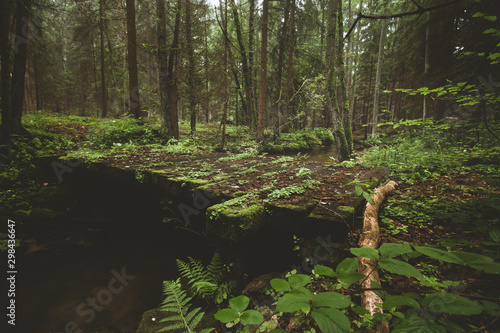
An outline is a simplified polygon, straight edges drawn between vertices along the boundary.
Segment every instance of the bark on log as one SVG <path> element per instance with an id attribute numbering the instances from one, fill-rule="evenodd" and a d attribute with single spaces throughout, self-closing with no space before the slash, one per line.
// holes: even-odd
<path id="1" fill-rule="evenodd" d="M 388 194 L 395 190 L 397 183 L 393 181 L 390 181 L 383 186 L 376 189 L 375 194 L 373 198 L 374 204 L 367 203 L 364 215 L 364 220 L 362 232 L 359 242 L 359 247 L 365 246 L 377 249 L 380 241 L 380 232 L 378 222 L 378 213 L 381 205 Z M 362 290 L 371 288 L 372 280 L 380 284 L 380 279 L 376 267 L 376 263 L 374 260 L 362 257 L 358 257 L 359 264 L 358 271 L 366 276 L 361 285 Z M 381 299 L 372 291 L 361 291 L 361 305 L 373 315 L 375 313 L 383 313 L 382 309 L 375 305 L 375 303 L 383 303 Z M 389 328 L 387 322 L 374 326 L 372 332 L 389 332 Z"/>

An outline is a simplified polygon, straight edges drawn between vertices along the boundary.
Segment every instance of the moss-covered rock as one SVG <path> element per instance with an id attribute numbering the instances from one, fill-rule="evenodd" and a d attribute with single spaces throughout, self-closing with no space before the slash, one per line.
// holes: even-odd
<path id="1" fill-rule="evenodd" d="M 206 228 L 208 232 L 215 235 L 219 238 L 228 240 L 237 241 L 254 232 L 260 229 L 265 225 L 267 214 L 264 205 L 256 201 L 249 201 L 249 195 L 238 197 L 210 207 L 207 210 L 207 223 Z"/>

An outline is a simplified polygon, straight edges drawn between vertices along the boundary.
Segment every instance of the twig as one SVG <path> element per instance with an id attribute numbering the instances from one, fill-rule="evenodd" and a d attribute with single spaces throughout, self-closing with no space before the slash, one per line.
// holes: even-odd
<path id="1" fill-rule="evenodd" d="M 421 14 L 425 12 L 446 7 L 460 2 L 463 0 L 454 0 L 447 3 L 436 5 L 432 7 L 425 8 L 420 6 L 416 4 L 418 9 L 408 12 L 394 14 L 384 15 L 377 15 L 358 13 L 357 17 L 351 26 L 343 40 L 345 41 L 350 35 L 354 29 L 356 25 L 362 18 L 371 19 L 384 19 L 397 18 L 414 15 Z"/>

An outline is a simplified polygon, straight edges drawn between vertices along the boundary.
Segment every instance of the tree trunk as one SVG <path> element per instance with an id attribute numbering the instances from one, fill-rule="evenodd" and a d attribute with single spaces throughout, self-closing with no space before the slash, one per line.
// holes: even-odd
<path id="1" fill-rule="evenodd" d="M 257 142 L 263 142 L 264 140 L 265 111 L 266 105 L 266 89 L 267 67 L 267 50 L 268 28 L 268 6 L 269 0 L 263 0 L 262 30 L 261 43 L 261 53 L 260 76 L 259 103 L 258 115 L 257 136 Z"/>
<path id="2" fill-rule="evenodd" d="M 325 79 L 326 87 L 325 91 L 326 97 L 326 108 L 331 117 L 333 134 L 335 138 L 337 150 L 339 155 L 339 160 L 342 161 L 349 159 L 351 154 L 349 153 L 350 149 L 346 136 L 342 119 L 342 110 L 340 106 L 338 92 L 337 79 L 335 76 L 338 66 L 336 62 L 337 57 L 341 57 L 341 54 L 337 54 L 339 51 L 339 43 L 338 39 L 344 38 L 339 34 L 338 27 L 339 25 L 337 21 L 339 17 L 338 11 L 342 10 L 340 0 L 330 0 L 328 4 L 328 18 L 327 29 Z M 344 96 L 342 100 L 346 98 Z"/>
<path id="3" fill-rule="evenodd" d="M 246 48 L 244 43 L 242 34 L 241 29 L 241 24 L 239 18 L 239 14 L 235 4 L 233 0 L 231 2 L 233 17 L 235 25 L 237 36 L 238 44 L 240 51 L 242 62 L 243 81 L 245 93 L 245 100 L 242 99 L 242 107 L 244 123 L 250 126 L 252 110 L 251 112 L 252 102 L 251 72 L 248 64 Z"/>
<path id="4" fill-rule="evenodd" d="M 283 132 L 287 134 L 289 130 L 290 116 L 290 104 L 292 96 L 293 80 L 293 65 L 294 43 L 294 32 L 295 28 L 294 24 L 295 8 L 295 0 L 290 0 L 291 4 L 290 13 L 290 24 L 288 38 L 288 43 L 287 66 L 287 71 L 285 87 L 285 105 L 283 115 Z"/>
<path id="5" fill-rule="evenodd" d="M 192 12 L 191 0 L 186 0 L 186 41 L 188 61 L 188 91 L 190 106 L 190 120 L 191 134 L 194 134 L 196 131 L 196 116 L 197 98 L 196 96 L 198 88 L 197 83 L 194 55 L 193 41 L 191 28 L 192 22 L 191 18 Z"/>
<path id="6" fill-rule="evenodd" d="M 353 144 L 351 120 L 351 116 L 348 101 L 346 83 L 346 74 L 343 53 L 344 48 L 343 35 L 343 12 L 340 1 L 337 20 L 337 52 L 335 58 L 335 76 L 337 79 L 337 103 L 343 125 L 345 135 L 347 143 L 349 159 L 353 153 Z"/>
<path id="7" fill-rule="evenodd" d="M 29 35 L 29 21 L 31 2 L 28 0 L 18 0 L 16 3 L 16 15 L 15 19 L 16 23 L 15 33 L 14 50 L 15 54 L 13 64 L 11 87 L 11 126 L 12 133 L 25 134 L 29 133 L 23 127 L 21 122 L 23 109 L 25 88 L 25 79 L 27 55 L 27 50 Z"/>
<path id="8" fill-rule="evenodd" d="M 158 20 L 157 27 L 157 38 L 159 75 L 159 88 L 161 129 L 162 135 L 167 141 L 170 137 L 170 121 L 171 123 L 170 111 L 168 107 L 167 84 L 168 76 L 168 57 L 166 49 L 167 45 L 166 24 L 165 1 L 161 0 L 156 0 L 156 7 Z"/>
<path id="9" fill-rule="evenodd" d="M 361 247 L 366 246 L 377 250 L 380 240 L 380 232 L 378 222 L 378 213 L 382 203 L 388 194 L 395 190 L 397 183 L 393 181 L 389 181 L 386 185 L 380 187 L 375 190 L 374 205 L 367 203 L 364 215 L 364 220 L 363 227 L 358 246 Z M 361 289 L 368 289 L 372 288 L 371 283 L 374 281 L 380 284 L 380 279 L 376 268 L 377 264 L 374 260 L 363 257 L 358 257 L 359 264 L 358 271 L 366 276 L 361 285 Z M 376 303 L 384 303 L 373 291 L 369 290 L 360 292 L 362 306 L 369 311 L 372 316 L 375 313 L 383 313 L 380 307 L 376 306 Z M 387 322 L 376 325 L 372 330 L 376 332 L 389 332 L 389 328 Z"/>
<path id="10" fill-rule="evenodd" d="M 0 1 L 0 50 L 1 72 L 0 76 L 1 82 L 1 97 L 2 119 L 2 135 L 1 142 L 9 141 L 12 130 L 11 98 L 11 84 L 10 71 L 11 67 L 10 54 L 11 46 L 9 40 L 9 36 L 11 17 L 11 11 L 10 4 L 6 1 Z"/>
<path id="11" fill-rule="evenodd" d="M 254 37 L 255 28 L 254 30 L 255 12 L 255 0 L 249 0 L 249 45 L 248 43 L 249 50 L 248 59 L 249 73 L 251 100 L 248 106 L 249 110 L 249 125 L 252 129 L 255 117 L 256 101 L 255 97 L 254 74 Z"/>
<path id="12" fill-rule="evenodd" d="M 381 27 L 379 45 L 377 65 L 375 85 L 374 98 L 374 102 L 372 116 L 372 124 L 371 139 L 375 138 L 377 134 L 378 116 L 379 103 L 380 89 L 380 85 L 382 65 L 384 47 L 385 25 L 386 20 L 384 18 L 381 22 Z"/>
<path id="13" fill-rule="evenodd" d="M 425 36 L 425 48 L 424 71 L 424 86 L 427 87 L 428 81 L 428 74 L 430 65 L 429 61 L 430 37 L 430 12 L 429 10 L 426 14 L 426 20 L 427 20 Z M 425 123 L 427 113 L 428 104 L 427 106 L 428 99 L 428 96 L 424 94 L 423 104 L 422 117 Z"/>
<path id="14" fill-rule="evenodd" d="M 154 113 L 154 106 L 152 102 L 154 98 L 154 91 L 156 72 L 152 54 L 149 48 L 146 53 L 146 68 L 147 76 L 146 85 L 147 83 L 146 101 L 148 118 L 153 117 Z M 142 2 L 146 15 L 145 19 L 146 33 L 145 39 L 147 44 L 151 45 L 155 42 L 151 40 L 152 32 L 151 25 L 151 21 L 150 2 L 148 1 Z"/>
<path id="15" fill-rule="evenodd" d="M 128 59 L 129 83 L 130 111 L 133 115 L 135 119 L 139 119 L 141 116 L 140 97 L 139 88 L 137 62 L 137 46 L 135 14 L 135 0 L 127 0 L 127 28 L 128 50 Z"/>
<path id="16" fill-rule="evenodd" d="M 100 40 L 100 51 L 101 73 L 101 95 L 102 111 L 101 115 L 103 118 L 107 116 L 107 91 L 105 73 L 105 58 L 104 35 L 104 19 L 105 21 L 104 12 L 104 0 L 99 0 L 99 18 Z"/>
<path id="17" fill-rule="evenodd" d="M 180 27 L 181 13 L 181 0 L 178 0 L 175 21 L 174 33 L 172 45 L 169 57 L 168 72 L 169 72 L 168 79 L 169 101 L 171 122 L 170 123 L 171 127 L 170 129 L 172 138 L 177 139 L 179 138 L 178 115 L 178 105 L 177 70 L 176 71 L 177 66 L 179 42 Z"/>
<path id="18" fill-rule="evenodd" d="M 229 47 L 228 40 L 227 36 L 224 39 L 224 77 L 225 97 L 223 113 L 222 124 L 222 148 L 224 149 L 226 145 L 226 125 L 228 108 L 229 96 L 228 68 L 228 55 Z M 227 1 L 224 2 L 225 8 L 224 15 L 222 15 L 224 21 L 224 30 L 227 35 Z M 222 14 L 222 0 L 220 0 L 220 9 Z"/>
<path id="19" fill-rule="evenodd" d="M 277 68 L 276 85 L 276 90 L 275 101 L 273 104 L 272 109 L 273 115 L 272 119 L 273 127 L 273 132 L 276 137 L 279 134 L 280 128 L 280 110 L 282 103 L 282 83 L 283 67 L 285 48 L 286 43 L 288 39 L 287 37 L 288 33 L 288 22 L 290 7 L 289 9 L 290 1 L 286 1 L 284 12 L 284 18 L 280 41 L 279 44 L 279 52 Z"/>

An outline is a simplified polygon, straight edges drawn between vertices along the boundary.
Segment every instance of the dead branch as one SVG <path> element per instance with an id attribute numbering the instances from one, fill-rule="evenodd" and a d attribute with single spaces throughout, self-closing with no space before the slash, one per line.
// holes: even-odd
<path id="1" fill-rule="evenodd" d="M 376 189 L 375 194 L 373 198 L 374 204 L 367 203 L 364 216 L 363 228 L 358 245 L 361 247 L 366 246 L 377 250 L 380 239 L 380 232 L 378 222 L 378 213 L 382 203 L 388 194 L 395 190 L 397 183 L 393 181 L 390 181 L 383 186 Z M 361 283 L 361 289 L 368 289 L 372 288 L 372 280 L 380 284 L 380 279 L 378 274 L 376 261 L 363 257 L 358 257 L 359 264 L 358 271 L 367 277 Z M 382 309 L 374 304 L 383 302 L 380 297 L 375 294 L 373 290 L 365 290 L 360 293 L 361 297 L 361 305 L 373 315 L 375 313 L 383 313 Z M 374 332 L 389 332 L 389 328 L 387 322 L 376 325 L 373 329 Z"/>
<path id="2" fill-rule="evenodd" d="M 343 40 L 345 41 L 350 35 L 359 21 L 364 18 L 369 19 L 384 19 L 397 18 L 414 15 L 419 15 L 425 12 L 434 10 L 456 4 L 463 0 L 454 0 L 449 2 L 437 5 L 431 7 L 425 8 L 415 3 L 418 9 L 408 12 L 385 15 L 377 15 L 358 13 L 357 17 L 351 26 Z"/>

